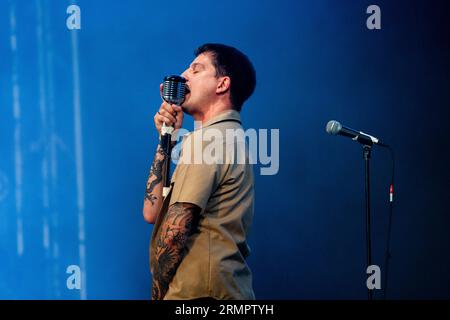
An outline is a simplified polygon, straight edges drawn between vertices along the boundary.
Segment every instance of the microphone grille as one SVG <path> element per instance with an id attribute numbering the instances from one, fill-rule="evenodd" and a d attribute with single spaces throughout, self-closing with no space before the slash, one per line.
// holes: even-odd
<path id="1" fill-rule="evenodd" d="M 171 104 L 181 105 L 185 98 L 186 88 L 186 79 L 180 76 L 174 75 L 166 76 L 163 81 L 163 89 L 162 96 L 165 101 Z"/>
<path id="2" fill-rule="evenodd" d="M 342 128 L 342 126 L 338 121 L 332 120 L 327 123 L 326 128 L 327 133 L 334 135 L 338 134 Z"/>

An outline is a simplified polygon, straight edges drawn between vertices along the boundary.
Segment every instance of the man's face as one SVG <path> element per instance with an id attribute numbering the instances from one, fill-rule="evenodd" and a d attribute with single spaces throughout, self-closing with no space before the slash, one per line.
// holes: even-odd
<path id="1" fill-rule="evenodd" d="M 219 80 L 216 76 L 216 70 L 212 63 L 213 58 L 210 53 L 206 52 L 197 56 L 188 68 L 181 74 L 187 81 L 187 85 L 190 92 L 186 95 L 185 100 L 182 105 L 184 111 L 188 114 L 205 111 L 208 106 L 217 98 L 216 92 Z"/>

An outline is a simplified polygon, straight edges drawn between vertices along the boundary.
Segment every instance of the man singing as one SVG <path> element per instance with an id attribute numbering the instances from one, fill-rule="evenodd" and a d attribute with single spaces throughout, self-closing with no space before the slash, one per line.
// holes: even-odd
<path id="1" fill-rule="evenodd" d="M 253 217 L 254 194 L 252 166 L 247 161 L 236 161 L 235 152 L 240 147 L 235 139 L 227 139 L 226 131 L 235 130 L 242 131 L 240 112 L 243 104 L 253 93 L 256 83 L 255 71 L 247 56 L 235 48 L 221 44 L 204 44 L 195 51 L 195 58 L 189 67 L 182 75 L 187 80 L 186 84 L 189 90 L 181 107 L 163 102 L 154 117 L 155 126 L 160 135 L 163 122 L 177 129 L 181 128 L 184 113 L 191 115 L 201 125 L 183 138 L 180 160 L 172 176 L 169 193 L 164 199 L 162 195 L 163 166 L 165 155 L 159 143 L 148 178 L 143 210 L 144 220 L 154 225 L 150 249 L 150 264 L 153 277 L 152 299 L 195 299 L 202 298 L 225 299 L 255 299 L 252 287 L 252 274 L 246 262 L 250 249 L 247 243 L 247 238 Z M 234 161 L 186 161 L 187 156 L 204 152 L 211 142 L 222 147 L 216 155 Z M 209 132 L 220 133 L 223 138 L 206 141 L 202 138 Z"/>

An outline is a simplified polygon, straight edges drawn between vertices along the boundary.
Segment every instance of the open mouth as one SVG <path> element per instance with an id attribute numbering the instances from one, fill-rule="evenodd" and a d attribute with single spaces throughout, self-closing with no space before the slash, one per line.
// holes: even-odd
<path id="1" fill-rule="evenodd" d="M 189 87 L 186 85 L 185 84 L 185 88 L 184 92 L 185 94 L 183 103 L 187 100 L 188 96 L 190 93 L 191 92 Z"/>
<path id="2" fill-rule="evenodd" d="M 190 89 L 188 85 L 185 85 L 185 95 L 189 94 L 190 93 Z"/>
<path id="3" fill-rule="evenodd" d="M 185 84 L 184 91 L 184 97 L 183 102 L 179 103 L 181 104 L 179 105 L 183 107 L 183 105 L 191 91 L 190 92 L 190 88 L 186 85 Z"/>

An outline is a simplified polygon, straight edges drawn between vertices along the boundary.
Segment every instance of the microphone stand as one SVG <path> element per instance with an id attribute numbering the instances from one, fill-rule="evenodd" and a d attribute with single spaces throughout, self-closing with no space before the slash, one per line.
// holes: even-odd
<path id="1" fill-rule="evenodd" d="M 165 154 L 165 157 L 163 165 L 163 187 L 162 194 L 164 198 L 168 195 L 170 188 L 170 166 L 172 146 L 171 140 L 172 132 L 174 131 L 174 127 L 166 126 L 165 122 L 164 122 L 161 129 L 161 145 L 163 150 Z"/>
<path id="2" fill-rule="evenodd" d="M 365 164 L 365 193 L 366 215 L 366 240 L 367 262 L 367 267 L 371 265 L 372 256 L 371 249 L 371 227 L 370 192 L 370 174 L 369 169 L 371 153 L 371 145 L 363 144 L 363 156 Z M 372 290 L 368 287 L 368 300 L 373 300 L 373 294 Z"/>
<path id="3" fill-rule="evenodd" d="M 363 155 L 365 167 L 365 195 L 366 217 L 366 244 L 367 264 L 366 273 L 368 267 L 372 265 L 371 238 L 371 217 L 370 194 L 370 162 L 372 145 L 375 143 L 380 146 L 390 148 L 392 159 L 393 157 L 392 149 L 389 146 L 381 142 L 376 138 L 361 132 L 342 126 L 339 122 L 332 120 L 327 123 L 326 129 L 327 133 L 335 135 L 338 134 L 352 138 L 352 140 L 359 142 L 363 147 Z M 368 293 L 368 300 L 373 300 L 373 289 L 370 289 L 367 285 Z M 393 190 L 393 173 L 390 188 L 390 201 L 392 204 Z M 386 261 L 388 261 L 388 252 L 386 255 Z M 390 219 L 389 225 L 390 227 L 391 220 Z M 388 238 L 388 246 L 389 242 L 390 238 Z M 393 169 L 394 167 L 394 161 L 393 163 Z M 389 231 L 389 237 L 390 235 L 390 229 Z"/>

